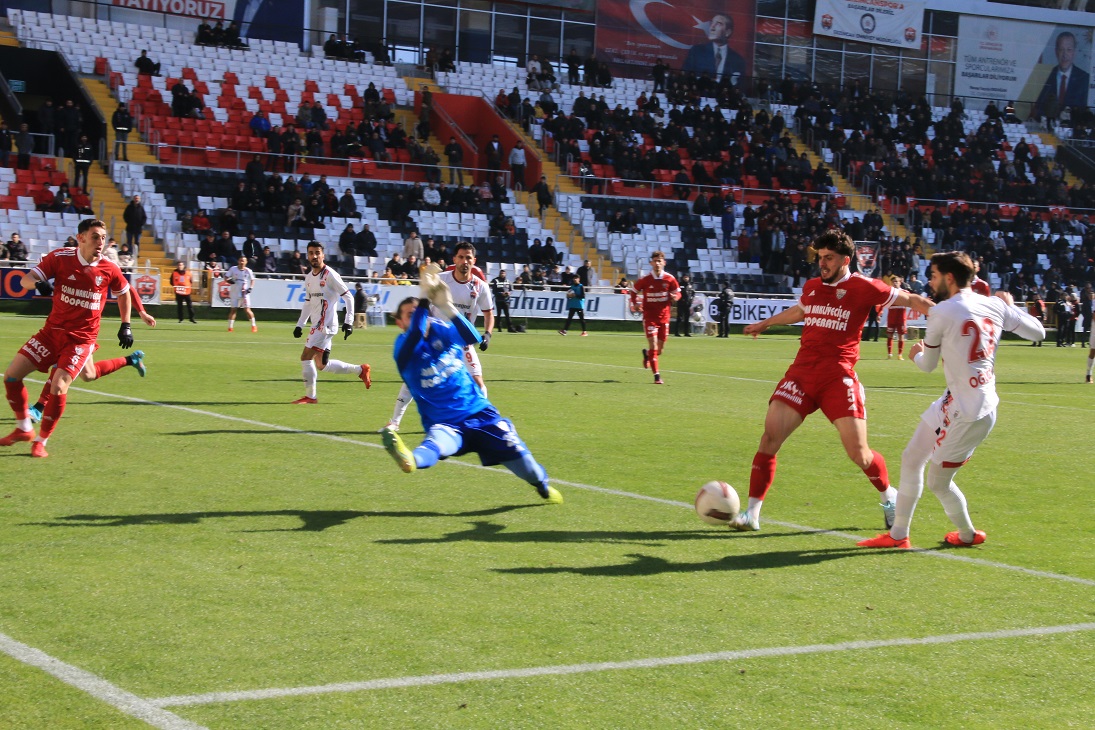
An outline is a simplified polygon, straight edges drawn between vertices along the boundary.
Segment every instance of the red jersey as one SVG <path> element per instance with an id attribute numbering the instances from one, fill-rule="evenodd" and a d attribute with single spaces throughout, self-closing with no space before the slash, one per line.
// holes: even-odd
<path id="1" fill-rule="evenodd" d="M 991 292 L 989 284 L 975 275 L 970 284 L 970 286 L 973 292 L 985 296 L 991 296 Z"/>
<path id="2" fill-rule="evenodd" d="M 671 304 L 680 296 L 672 296 L 676 293 L 679 295 L 680 287 L 674 276 L 664 272 L 661 277 L 656 279 L 651 273 L 636 281 L 633 287 L 634 293 L 641 293 L 643 297 L 643 313 L 645 322 L 658 323 L 668 323 L 670 319 Z"/>
<path id="3" fill-rule="evenodd" d="M 858 360 L 862 330 L 871 308 L 880 305 L 884 307 L 891 305 L 899 294 L 898 290 L 878 280 L 865 277 L 858 273 L 852 273 L 833 285 L 823 283 L 820 278 L 809 279 L 805 284 L 799 302 L 805 313 L 800 349 L 792 366 L 828 371 L 837 370 L 851 371 Z"/>
<path id="4" fill-rule="evenodd" d="M 74 339 L 94 340 L 98 335 L 102 313 L 108 298 L 108 292 L 118 297 L 129 289 L 128 282 L 117 265 L 102 257 L 93 264 L 88 264 L 80 255 L 77 248 L 60 248 L 46 254 L 32 270 L 42 281 L 54 279 L 54 294 L 52 300 L 52 309 L 45 326 L 64 330 Z"/>

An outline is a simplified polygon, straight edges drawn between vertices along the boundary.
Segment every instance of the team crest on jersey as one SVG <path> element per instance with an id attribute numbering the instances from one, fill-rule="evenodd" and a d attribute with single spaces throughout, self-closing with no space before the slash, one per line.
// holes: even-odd
<path id="1" fill-rule="evenodd" d="M 96 287 L 98 287 L 102 285 L 104 278 L 105 277 L 101 276 L 97 275 L 95 278 L 95 283 Z"/>
<path id="2" fill-rule="evenodd" d="M 836 298 L 839 300 L 843 298 L 846 294 L 848 290 L 842 289 L 837 289 L 836 292 Z"/>

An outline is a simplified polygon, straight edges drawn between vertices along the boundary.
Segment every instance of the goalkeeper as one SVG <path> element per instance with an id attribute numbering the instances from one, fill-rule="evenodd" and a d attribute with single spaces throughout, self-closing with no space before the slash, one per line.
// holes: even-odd
<path id="1" fill-rule="evenodd" d="M 422 289 L 429 299 L 407 298 L 400 303 L 395 313 L 395 323 L 403 333 L 395 340 L 394 355 L 398 371 L 416 403 L 427 437 L 413 452 L 407 448 L 396 431 L 387 428 L 382 431 L 385 447 L 405 473 L 427 468 L 450 456 L 475 452 L 484 466 L 501 464 L 534 487 L 541 498 L 552 504 L 562 503 L 563 496 L 550 485 L 546 471 L 532 456 L 510 420 L 501 416 L 476 385 L 464 364 L 464 346 L 478 344 L 482 340 L 472 325 L 454 307 L 448 286 L 437 278 L 437 267 L 431 266 L 422 275 Z M 431 316 L 431 303 L 443 317 Z"/>

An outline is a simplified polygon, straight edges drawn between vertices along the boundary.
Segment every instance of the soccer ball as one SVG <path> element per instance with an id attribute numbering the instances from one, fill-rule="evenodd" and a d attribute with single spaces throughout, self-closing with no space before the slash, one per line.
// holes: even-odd
<path id="1" fill-rule="evenodd" d="M 737 515 L 740 509 L 740 502 L 738 494 L 732 486 L 722 481 L 710 481 L 702 486 L 696 495 L 694 504 L 696 512 L 700 519 L 709 524 L 720 526 L 725 526 Z"/>

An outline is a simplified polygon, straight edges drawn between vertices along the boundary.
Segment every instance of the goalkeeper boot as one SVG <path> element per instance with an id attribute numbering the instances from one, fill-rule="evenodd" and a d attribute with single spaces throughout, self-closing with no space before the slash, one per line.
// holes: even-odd
<path id="1" fill-rule="evenodd" d="M 953 531 L 946 534 L 944 539 L 947 544 L 960 547 L 967 547 L 984 543 L 986 539 L 986 533 L 979 530 L 975 530 L 973 539 L 969 542 L 963 541 L 958 531 Z"/>
<path id="2" fill-rule="evenodd" d="M 146 376 L 146 368 L 143 362 L 144 354 L 142 350 L 137 350 L 126 357 L 126 363 L 131 366 L 137 369 L 139 374 L 142 378 Z"/>
<path id="3" fill-rule="evenodd" d="M 895 520 L 895 515 L 896 505 L 894 501 L 890 500 L 885 502 L 880 505 L 884 514 L 884 521 L 886 529 L 888 530 L 892 528 Z"/>
<path id="4" fill-rule="evenodd" d="M 537 488 L 538 493 L 547 504 L 562 504 L 564 500 L 562 495 L 555 488 L 545 485 Z"/>
<path id="5" fill-rule="evenodd" d="M 413 453 L 405 445 L 398 433 L 387 429 L 383 431 L 382 438 L 385 448 L 405 473 L 409 473 L 414 472 L 417 468 Z"/>
<path id="6" fill-rule="evenodd" d="M 44 407 L 37 403 L 28 408 L 28 415 L 32 422 L 33 423 L 40 423 L 42 416 Z"/>
<path id="7" fill-rule="evenodd" d="M 856 543 L 859 547 L 910 549 L 911 543 L 908 537 L 900 540 L 894 539 L 888 532 L 879 534 L 876 537 L 863 540 Z"/>

